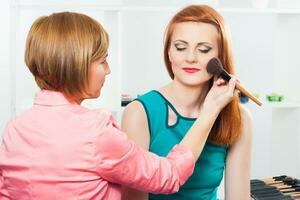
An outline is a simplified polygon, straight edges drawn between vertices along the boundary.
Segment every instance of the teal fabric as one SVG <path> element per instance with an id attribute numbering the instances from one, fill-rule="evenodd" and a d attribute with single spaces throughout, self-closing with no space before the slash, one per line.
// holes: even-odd
<path id="1" fill-rule="evenodd" d="M 181 116 L 167 99 L 157 91 L 153 90 L 139 97 L 136 100 L 142 103 L 147 114 L 150 136 L 150 151 L 162 156 L 166 156 L 173 146 L 179 143 L 182 139 L 195 120 L 195 118 L 189 118 Z M 227 154 L 227 147 L 206 143 L 204 148 L 196 164 L 193 174 L 181 188 L 177 193 L 169 195 L 162 195 L 150 194 L 149 197 L 152 200 L 162 200 L 160 199 L 169 200 L 173 199 L 180 200 L 185 200 L 189 199 L 196 200 L 217 200 L 217 189 L 223 177 L 224 168 Z M 168 108 L 170 108 L 176 113 L 177 117 L 176 123 L 172 125 L 168 125 Z"/>

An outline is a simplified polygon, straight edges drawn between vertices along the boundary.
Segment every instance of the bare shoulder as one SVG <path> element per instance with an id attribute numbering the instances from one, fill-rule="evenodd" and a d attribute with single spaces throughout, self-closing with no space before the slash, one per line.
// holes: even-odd
<path id="1" fill-rule="evenodd" d="M 250 149 L 251 147 L 252 140 L 253 134 L 253 120 L 252 115 L 248 108 L 243 105 L 240 105 L 241 121 L 241 125 L 242 125 L 241 129 L 241 133 L 239 138 L 231 145 L 230 150 L 230 154 L 233 155 L 239 155 L 244 153 Z"/>
<path id="2" fill-rule="evenodd" d="M 141 102 L 137 101 L 133 101 L 127 105 L 124 110 L 122 117 L 122 124 L 129 121 L 135 121 L 136 123 L 143 122 L 147 121 L 147 116 L 144 107 Z"/>
<path id="3" fill-rule="evenodd" d="M 145 110 L 144 107 L 141 102 L 137 101 L 134 101 L 129 104 L 128 104 L 123 113 L 121 125 L 122 130 L 132 139 L 142 147 L 145 149 L 149 149 L 150 133 L 148 123 L 147 115 Z"/>
<path id="4" fill-rule="evenodd" d="M 243 126 L 244 125 L 251 124 L 252 126 L 253 118 L 253 117 L 249 109 L 243 105 L 240 105 L 241 117 Z"/>
<path id="5" fill-rule="evenodd" d="M 253 122 L 253 117 L 251 113 L 248 108 L 243 105 L 240 105 L 241 117 L 242 128 L 241 139 L 244 140 L 248 141 L 251 140 L 252 136 Z"/>

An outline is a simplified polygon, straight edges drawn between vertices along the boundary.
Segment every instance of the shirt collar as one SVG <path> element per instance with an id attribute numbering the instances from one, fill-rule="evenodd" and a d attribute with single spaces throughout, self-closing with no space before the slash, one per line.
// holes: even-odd
<path id="1" fill-rule="evenodd" d="M 77 105 L 77 103 L 75 102 L 71 102 L 66 98 L 62 92 L 47 90 L 41 90 L 35 94 L 35 97 L 34 104 L 39 105 L 55 106 L 66 105 L 74 104 Z"/>

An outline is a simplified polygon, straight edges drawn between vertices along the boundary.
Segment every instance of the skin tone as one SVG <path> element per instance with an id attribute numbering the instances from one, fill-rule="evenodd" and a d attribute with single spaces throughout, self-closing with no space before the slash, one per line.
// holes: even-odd
<path id="1" fill-rule="evenodd" d="M 104 57 L 97 60 L 91 63 L 89 70 L 89 81 L 88 92 L 90 96 L 90 98 L 96 98 L 100 96 L 101 88 L 102 88 L 105 81 L 105 79 L 106 75 L 110 74 L 111 71 L 110 70 L 109 65 L 106 59 L 107 59 L 107 53 Z"/>
<path id="2" fill-rule="evenodd" d="M 192 22 L 184 22 L 176 25 L 172 37 L 169 52 L 169 58 L 172 64 L 172 70 L 174 74 L 174 81 L 159 90 L 163 94 L 167 97 L 176 108 L 179 113 L 186 117 L 194 117 L 198 116 L 200 105 L 199 103 L 202 91 L 204 90 L 212 76 L 206 70 L 206 65 L 210 59 L 218 55 L 217 35 L 217 31 L 215 27 L 209 24 Z M 199 69 L 199 71 L 192 73 L 184 69 Z M 181 91 L 176 93 L 171 91 Z M 184 98 L 188 96 L 190 98 Z"/>
<path id="3" fill-rule="evenodd" d="M 107 52 L 105 56 L 101 58 L 96 60 L 90 64 L 89 68 L 88 81 L 89 79 L 88 91 L 89 99 L 97 98 L 100 96 L 101 90 L 104 84 L 106 75 L 109 75 L 111 72 L 107 59 L 108 53 L 107 55 Z M 76 103 L 81 104 L 81 102 L 85 99 L 81 99 L 79 100 L 75 100 Z"/>
<path id="4" fill-rule="evenodd" d="M 182 116 L 194 118 L 201 116 L 202 108 L 211 103 L 225 92 L 221 88 L 225 88 L 229 85 L 221 79 L 214 78 L 214 85 L 204 99 L 201 94 L 207 91 L 207 85 L 212 76 L 206 72 L 206 65 L 211 58 L 218 56 L 217 29 L 211 24 L 195 22 L 183 22 L 175 25 L 174 31 L 171 38 L 170 48 L 168 53 L 174 75 L 174 80 L 167 85 L 159 89 L 159 92 L 163 94 L 173 105 Z M 250 113 L 243 107 L 241 107 L 242 125 L 243 127 L 241 136 L 234 144 L 229 147 L 226 163 L 225 176 L 225 198 L 232 200 L 250 199 L 250 187 L 249 183 L 250 173 L 250 160 L 252 132 L 252 119 Z M 136 141 L 141 147 L 147 150 L 149 149 L 150 136 L 148 126 L 147 117 L 143 107 L 138 101 L 134 101 L 126 107 L 122 120 L 122 130 L 127 133 L 129 137 Z M 139 191 L 133 190 L 129 188 L 123 188 L 122 199 L 135 199 L 144 200 L 148 199 L 148 195 Z M 169 112 L 169 124 L 174 124 L 177 119 L 175 112 Z M 207 107 L 211 108 L 212 104 Z M 234 94 L 237 95 L 237 90 Z"/>

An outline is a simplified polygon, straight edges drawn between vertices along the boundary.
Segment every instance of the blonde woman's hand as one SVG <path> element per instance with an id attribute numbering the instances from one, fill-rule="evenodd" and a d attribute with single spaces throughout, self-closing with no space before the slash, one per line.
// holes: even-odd
<path id="1" fill-rule="evenodd" d="M 239 91 L 235 89 L 235 86 L 238 80 L 234 77 L 231 78 L 229 82 L 224 81 L 222 78 L 216 78 L 215 76 L 213 85 L 209 91 L 204 101 L 203 106 L 206 109 L 216 109 L 217 112 L 219 112 L 230 102 L 234 99 L 234 97 L 238 96 Z"/>

